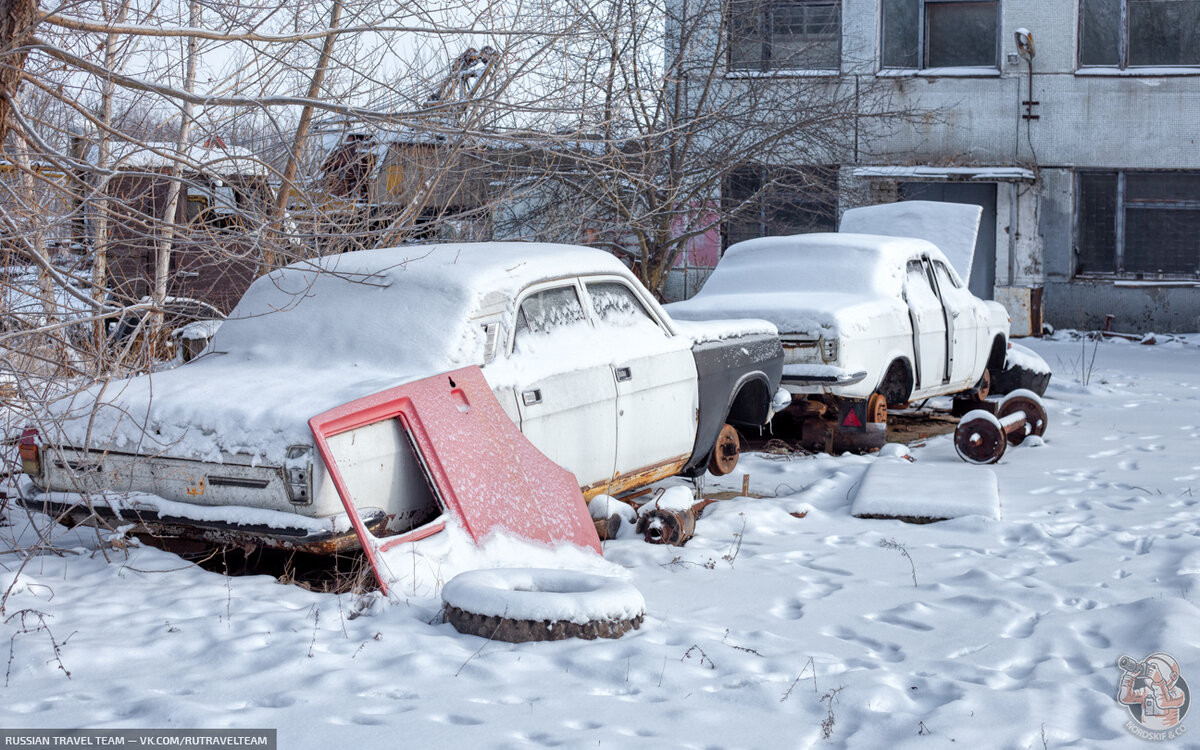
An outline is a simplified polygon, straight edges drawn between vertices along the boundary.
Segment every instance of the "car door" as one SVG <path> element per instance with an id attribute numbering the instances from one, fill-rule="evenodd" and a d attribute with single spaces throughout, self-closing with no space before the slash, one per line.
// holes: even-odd
<path id="1" fill-rule="evenodd" d="M 920 258 L 911 258 L 906 265 L 905 293 L 913 329 L 914 355 L 916 362 L 918 386 L 921 390 L 940 387 L 946 380 L 948 371 L 947 325 L 945 311 L 941 301 L 931 283 L 930 275 L 924 260 Z"/>
<path id="2" fill-rule="evenodd" d="M 612 348 L 615 356 L 612 367 L 617 396 L 616 483 L 620 483 L 622 477 L 657 470 L 674 474 L 674 465 L 690 457 L 696 436 L 698 395 L 696 369 L 690 339 L 672 334 L 649 310 L 640 296 L 625 280 L 617 276 L 583 280 L 591 310 L 596 322 L 599 342 Z"/>
<path id="3" fill-rule="evenodd" d="M 933 259 L 932 263 L 938 293 L 947 312 L 951 358 L 949 379 L 951 384 L 971 386 L 978 377 L 974 375 L 981 321 L 976 313 L 976 298 L 941 260 Z"/>
<path id="4" fill-rule="evenodd" d="M 596 356 L 593 345 L 595 330 L 585 313 L 576 282 L 572 280 L 538 285 L 524 291 L 517 304 L 510 360 L 521 430 L 530 442 L 556 463 L 574 473 L 583 489 L 607 485 L 614 474 L 616 443 L 616 387 L 610 362 Z"/>

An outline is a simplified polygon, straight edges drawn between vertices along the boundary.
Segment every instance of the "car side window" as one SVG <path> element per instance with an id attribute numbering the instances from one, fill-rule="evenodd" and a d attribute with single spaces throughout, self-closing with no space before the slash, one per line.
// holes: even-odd
<path id="1" fill-rule="evenodd" d="M 961 285 L 945 265 L 940 261 L 934 261 L 935 272 L 940 286 L 944 289 L 951 288 L 960 289 Z"/>
<path id="2" fill-rule="evenodd" d="M 929 278 L 922 261 L 918 259 L 907 261 L 907 282 L 906 286 L 910 304 L 922 307 L 931 306 L 940 306 L 941 302 L 931 287 Z"/>
<path id="3" fill-rule="evenodd" d="M 632 290 L 623 284 L 611 281 L 589 283 L 586 285 L 592 308 L 597 320 L 603 325 L 617 327 L 652 327 L 657 330 L 661 329 Z"/>
<path id="4" fill-rule="evenodd" d="M 587 319 L 574 285 L 539 290 L 529 295 L 522 301 L 516 317 L 515 332 L 515 340 L 519 342 L 525 336 L 546 334 L 553 330 L 580 323 Z"/>

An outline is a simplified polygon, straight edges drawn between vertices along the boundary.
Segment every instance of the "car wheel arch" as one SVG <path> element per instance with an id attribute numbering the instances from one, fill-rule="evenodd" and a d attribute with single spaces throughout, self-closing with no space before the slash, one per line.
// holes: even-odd
<path id="1" fill-rule="evenodd" d="M 916 386 L 915 373 L 912 361 L 905 355 L 897 355 L 892 358 L 879 381 L 875 391 L 883 395 L 889 405 L 905 403 L 910 400 Z"/>
<path id="2" fill-rule="evenodd" d="M 731 390 L 725 413 L 724 423 L 765 424 L 770 412 L 770 405 L 773 394 L 770 389 L 768 376 L 761 371 L 753 371 L 742 376 Z"/>
<path id="3" fill-rule="evenodd" d="M 998 369 L 1003 368 L 1007 355 L 1008 344 L 1004 334 L 997 334 L 994 338 L 987 362 L 987 369 Z"/>

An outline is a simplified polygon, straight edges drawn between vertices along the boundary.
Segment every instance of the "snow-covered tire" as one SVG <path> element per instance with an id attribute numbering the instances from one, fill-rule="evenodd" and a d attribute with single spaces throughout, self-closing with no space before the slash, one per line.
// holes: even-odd
<path id="1" fill-rule="evenodd" d="M 990 395 L 1005 395 L 1020 389 L 1030 390 L 1040 396 L 1044 395 L 1051 377 L 1050 368 L 1041 357 L 1031 350 L 1018 344 L 1013 344 L 1010 354 L 1006 359 L 1004 367 L 990 370 L 991 378 Z"/>
<path id="2" fill-rule="evenodd" d="M 639 628 L 644 617 L 645 605 L 642 595 L 626 580 L 567 570 L 521 568 L 468 571 L 457 576 L 445 585 L 442 593 L 446 619 L 460 632 L 499 641 L 512 642 L 559 640 L 569 638 L 616 638 L 631 630 Z"/>

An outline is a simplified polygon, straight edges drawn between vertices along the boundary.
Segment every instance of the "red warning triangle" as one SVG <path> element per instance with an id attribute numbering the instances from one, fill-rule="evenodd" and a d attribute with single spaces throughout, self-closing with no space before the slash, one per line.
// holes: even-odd
<path id="1" fill-rule="evenodd" d="M 859 418 L 855 410 L 851 407 L 848 411 L 843 423 L 843 427 L 863 427 L 863 424 Z"/>

